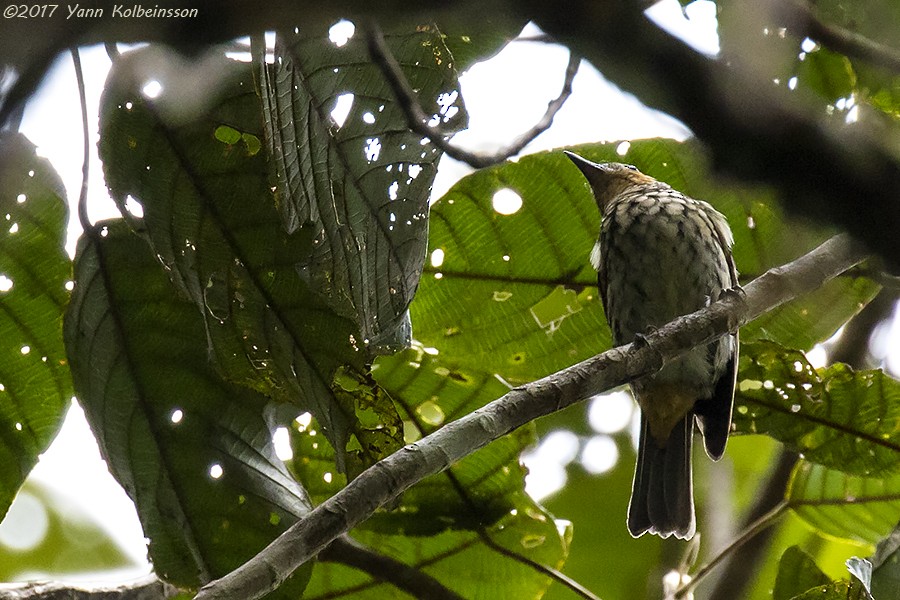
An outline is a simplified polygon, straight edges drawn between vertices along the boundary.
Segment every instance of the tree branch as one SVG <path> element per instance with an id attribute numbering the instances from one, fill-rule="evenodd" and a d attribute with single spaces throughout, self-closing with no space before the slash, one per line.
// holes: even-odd
<path id="1" fill-rule="evenodd" d="M 390 584 L 414 597 L 429 600 L 463 600 L 463 598 L 423 571 L 386 555 L 375 552 L 346 535 L 342 535 L 329 544 L 319 555 L 320 560 L 338 563 L 363 571 L 376 579 Z"/>
<path id="2" fill-rule="evenodd" d="M 772 269 L 746 286 L 745 292 L 731 293 L 704 309 L 678 319 L 645 336 L 642 341 L 615 348 L 537 381 L 514 389 L 499 399 L 447 425 L 419 441 L 407 446 L 368 469 L 339 492 L 310 512 L 251 560 L 228 575 L 203 587 L 197 597 L 201 600 L 236 598 L 257 598 L 276 588 L 299 566 L 314 557 L 336 538 L 366 519 L 376 510 L 425 477 L 440 472 L 458 460 L 537 417 L 552 413 L 590 396 L 656 371 L 666 362 L 696 346 L 710 341 L 802 294 L 813 290 L 866 258 L 866 251 L 844 234 L 832 238 L 806 255 L 784 266 Z"/>
<path id="3" fill-rule="evenodd" d="M 739 598 L 744 597 L 746 590 L 754 581 L 746 574 L 759 572 L 757 567 L 762 560 L 774 536 L 774 530 L 769 528 L 756 532 L 754 537 L 746 539 L 742 545 L 737 547 L 730 546 L 719 554 L 725 554 L 730 550 L 734 551 L 708 598 Z M 740 531 L 748 531 L 760 520 L 784 502 L 785 492 L 790 476 L 797 461 L 797 454 L 782 448 L 778 454 L 777 462 L 772 468 L 765 483 L 757 494 L 756 501 L 745 518 Z"/>
<path id="4" fill-rule="evenodd" d="M 173 586 L 162 581 L 151 575 L 134 582 L 114 587 L 100 588 L 90 588 L 54 583 L 35 582 L 19 584 L 0 584 L 0 600 L 161 600 L 175 597 L 181 592 Z"/>
<path id="5" fill-rule="evenodd" d="M 379 26 L 373 22 L 366 27 L 366 37 L 370 56 L 375 64 L 380 68 L 407 120 L 407 127 L 414 132 L 428 139 L 450 157 L 468 164 L 474 168 L 481 168 L 500 163 L 519 153 L 522 149 L 550 127 L 556 115 L 572 92 L 572 84 L 581 60 L 576 54 L 570 53 L 563 86 L 559 96 L 550 102 L 544 115 L 535 125 L 507 146 L 492 154 L 485 154 L 468 151 L 451 144 L 446 134 L 439 129 L 428 125 L 429 117 L 425 114 L 398 63 L 387 46 Z"/>
<path id="6" fill-rule="evenodd" d="M 826 23 L 820 19 L 810 4 L 804 0 L 793 0 L 784 4 L 784 15 L 792 27 L 792 32 L 801 37 L 808 37 L 832 50 L 889 70 L 896 74 L 900 74 L 900 52 L 890 47 L 878 43 L 852 31 Z"/>
<path id="7" fill-rule="evenodd" d="M 674 598 L 679 600 L 684 598 L 711 573 L 720 562 L 752 540 L 760 533 L 775 523 L 790 507 L 788 501 L 782 500 L 769 511 L 762 515 L 742 531 L 741 535 L 722 551 L 698 570 L 691 581 L 679 588 L 674 594 Z M 746 579 L 745 575 L 742 579 Z"/>

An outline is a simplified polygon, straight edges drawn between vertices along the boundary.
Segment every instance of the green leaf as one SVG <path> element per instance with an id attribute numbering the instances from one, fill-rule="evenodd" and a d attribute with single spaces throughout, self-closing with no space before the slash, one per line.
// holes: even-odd
<path id="1" fill-rule="evenodd" d="M 334 378 L 339 369 L 346 369 L 362 380 L 367 376 L 362 336 L 352 319 L 337 314 L 323 296 L 309 284 L 311 275 L 304 268 L 315 245 L 312 228 L 305 226 L 288 234 L 283 227 L 268 178 L 267 156 L 244 142 L 248 139 L 262 139 L 261 110 L 249 65 L 211 56 L 204 64 L 217 76 L 214 96 L 207 98 L 209 107 L 199 114 L 167 116 L 174 111 L 163 72 L 149 71 L 163 80 L 163 93 L 153 101 L 141 95 L 142 79 L 136 75 L 156 66 L 159 50 L 152 47 L 123 55 L 114 65 L 102 100 L 100 153 L 111 194 L 121 206 L 131 196 L 143 204 L 143 225 L 155 251 L 181 289 L 185 291 L 203 315 L 213 355 L 220 373 L 232 380 L 315 413 L 331 443 L 342 451 L 350 433 L 360 428 L 355 415 L 335 397 Z M 241 132 L 241 142 L 231 145 L 218 138 L 234 139 L 223 126 Z M 162 62 L 177 60 L 165 54 Z"/>
<path id="2" fill-rule="evenodd" d="M 465 71 L 476 63 L 490 59 L 506 47 L 506 45 L 521 33 L 527 22 L 519 16 L 508 12 L 499 11 L 495 14 L 485 14 L 485 18 L 471 19 L 466 22 L 455 22 L 451 20 L 441 23 L 439 29 L 444 42 L 454 59 L 454 67 L 459 74 Z"/>
<path id="3" fill-rule="evenodd" d="M 741 329 L 741 341 L 772 340 L 785 346 L 807 351 L 833 336 L 841 326 L 862 309 L 878 292 L 879 286 L 868 279 L 845 273 L 812 292 L 772 310 L 756 319 Z"/>
<path id="4" fill-rule="evenodd" d="M 525 469 L 519 464 L 519 453 L 534 441 L 533 427 L 526 426 L 493 442 L 450 467 L 447 471 L 427 478 L 405 492 L 396 510 L 375 513 L 361 528 L 391 534 L 431 535 L 449 528 L 470 529 L 492 524 L 511 511 L 540 512 L 540 508 L 524 492 Z M 400 408 L 407 443 L 412 443 L 449 422 L 473 411 L 507 392 L 509 388 L 490 374 L 461 370 L 424 350 L 419 344 L 409 349 L 391 356 L 378 357 L 373 373 L 378 382 Z M 320 503 L 347 485 L 345 477 L 335 473 L 333 453 L 321 442 L 316 425 L 308 420 L 294 423 L 292 442 L 295 457 L 290 465 L 297 478 L 304 483 L 314 503 Z"/>
<path id="5" fill-rule="evenodd" d="M 564 560 L 571 535 L 571 524 L 554 522 L 544 511 L 509 514 L 495 525 L 485 529 L 484 533 L 496 547 L 486 544 L 480 534 L 470 531 L 450 530 L 431 536 L 387 535 L 375 532 L 360 531 L 353 535 L 361 542 L 424 571 L 464 598 L 496 598 L 537 599 L 542 597 L 550 583 L 549 579 L 526 561 L 558 568 Z M 368 575 L 333 563 L 318 563 L 304 600 L 323 600 L 327 598 L 351 598 L 355 600 L 380 600 L 386 598 L 409 598 Z M 520 559 L 509 557 L 512 552 Z"/>
<path id="6" fill-rule="evenodd" d="M 596 275 L 587 261 L 599 229 L 599 215 L 587 185 L 578 170 L 558 151 L 525 156 L 518 161 L 484 169 L 462 179 L 432 208 L 430 244 L 431 268 L 427 268 L 411 310 L 417 339 L 452 357 L 461 367 L 496 372 L 512 383 L 531 381 L 609 348 L 610 336 L 596 290 Z M 699 145 L 668 140 L 641 140 L 628 143 L 587 145 L 574 149 L 592 161 L 626 161 L 692 196 L 707 200 L 727 216 L 735 237 L 734 255 L 739 269 L 749 278 L 803 254 L 825 238 L 825 233 L 789 220 L 781 212 L 768 191 L 735 185 L 715 184 Z M 790 347 L 807 349 L 829 337 L 873 296 L 878 287 L 864 279 L 840 278 L 743 328 L 743 340 L 769 338 Z M 494 197 L 516 199 L 510 209 L 493 207 Z"/>
<path id="7" fill-rule="evenodd" d="M 779 563 L 779 567 L 772 595 L 773 600 L 788 600 L 814 587 L 828 585 L 831 581 L 818 567 L 812 557 L 797 546 L 791 546 L 785 550 Z"/>
<path id="8" fill-rule="evenodd" d="M 808 460 L 851 474 L 873 476 L 900 473 L 900 383 L 880 371 L 854 371 L 845 365 L 837 364 L 818 370 L 813 369 L 801 352 L 788 350 L 771 343 L 743 344 L 734 420 L 737 431 L 747 433 L 763 433 L 774 437 L 801 453 Z"/>
<path id="9" fill-rule="evenodd" d="M 77 393 L 110 470 L 134 502 L 150 546 L 150 556 L 157 574 L 181 587 L 193 588 L 225 574 L 242 564 L 309 510 L 310 502 L 274 453 L 271 436 L 262 415 L 267 399 L 254 391 L 221 380 L 208 362 L 203 321 L 194 306 L 179 296 L 145 242 L 128 230 L 123 220 L 100 223 L 100 232 L 81 238 L 75 263 L 76 285 L 65 322 L 65 337 Z M 310 573 L 309 565 L 278 591 L 278 597 L 297 597 Z"/>
<path id="10" fill-rule="evenodd" d="M 535 439 L 530 425 L 503 437 L 452 465 L 448 470 L 423 480 L 405 492 L 396 507 L 376 513 L 354 531 L 355 538 L 404 562 L 421 568 L 465 597 L 475 597 L 474 587 L 488 585 L 487 597 L 538 597 L 550 582 L 487 544 L 479 531 L 507 550 L 549 566 L 560 566 L 568 553 L 568 532 L 524 492 L 524 470 L 517 457 Z M 416 343 L 409 349 L 391 356 L 379 356 L 372 374 L 400 407 L 407 442 L 413 442 L 507 392 L 509 388 L 489 374 L 461 370 Z M 335 472 L 333 452 L 321 441 L 315 422 L 305 419 L 295 423 L 292 433 L 293 460 L 289 465 L 299 480 L 304 482 L 315 504 L 323 501 L 344 487 L 347 478 Z M 320 594 L 366 598 L 385 597 L 385 588 L 368 577 L 334 564 L 318 564 L 306 597 L 316 598 Z M 507 580 L 501 573 L 516 573 Z"/>
<path id="11" fill-rule="evenodd" d="M 854 476 L 802 460 L 795 468 L 785 497 L 793 509 L 801 518 L 820 531 L 841 538 L 874 544 L 890 533 L 900 520 L 900 475 L 881 479 Z"/>
<path id="12" fill-rule="evenodd" d="M 900 530 L 896 526 L 890 535 L 879 542 L 872 560 L 874 567 L 872 578 L 872 593 L 874 598 L 893 598 L 900 597 Z"/>
<path id="13" fill-rule="evenodd" d="M 0 487 L 0 521 L 5 514 L 22 483 L 59 430 L 73 392 L 62 342 L 62 316 L 68 295 L 66 285 L 71 276 L 71 264 L 64 250 L 67 216 L 64 187 L 48 161 L 35 155 L 35 146 L 20 134 L 0 132 Z"/>
<path id="14" fill-rule="evenodd" d="M 873 600 L 872 595 L 868 592 L 863 584 L 858 580 L 855 579 L 851 581 L 842 580 L 810 590 L 805 593 L 795 596 L 793 600 Z"/>
<path id="15" fill-rule="evenodd" d="M 278 191 L 278 203 L 288 231 L 308 226 L 316 239 L 310 257 L 303 267 L 316 289 L 323 291 L 334 311 L 357 321 L 369 352 L 382 352 L 405 347 L 410 339 L 408 309 L 422 272 L 427 242 L 428 199 L 441 153 L 434 144 L 407 129 L 405 116 L 379 66 L 371 62 L 364 36 L 355 36 L 339 47 L 323 32 L 302 30 L 276 37 L 274 65 L 265 64 L 262 87 L 265 123 Z M 449 134 L 465 127 L 466 113 L 462 105 L 453 60 L 440 35 L 433 27 L 385 36 L 387 45 L 401 66 L 424 111 Z M 344 102 L 350 102 L 345 118 L 337 120 L 332 112 Z"/>
<path id="16" fill-rule="evenodd" d="M 809 52 L 803 53 L 803 59 L 799 60 L 796 69 L 797 83 L 810 88 L 829 103 L 833 103 L 840 99 L 850 97 L 856 86 L 856 75 L 849 59 L 842 55 L 824 48 L 818 47 Z"/>

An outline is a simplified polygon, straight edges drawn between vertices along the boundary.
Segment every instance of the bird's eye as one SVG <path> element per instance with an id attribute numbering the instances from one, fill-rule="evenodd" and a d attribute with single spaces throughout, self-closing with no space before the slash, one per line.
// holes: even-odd
<path id="1" fill-rule="evenodd" d="M 624 164 L 623 166 L 628 169 L 634 171 L 638 171 L 638 169 L 633 165 L 628 164 Z"/>

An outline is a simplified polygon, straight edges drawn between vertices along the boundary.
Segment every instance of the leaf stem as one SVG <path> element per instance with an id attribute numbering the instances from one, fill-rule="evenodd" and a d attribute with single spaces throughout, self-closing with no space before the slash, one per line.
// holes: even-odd
<path id="1" fill-rule="evenodd" d="M 87 211 L 87 203 L 90 155 L 89 134 L 84 77 L 78 47 L 73 45 L 70 50 L 73 62 L 76 78 L 80 102 L 83 133 L 83 152 L 82 183 L 77 208 L 77 213 L 81 226 L 85 233 L 89 234 L 95 230 L 89 219 Z"/>

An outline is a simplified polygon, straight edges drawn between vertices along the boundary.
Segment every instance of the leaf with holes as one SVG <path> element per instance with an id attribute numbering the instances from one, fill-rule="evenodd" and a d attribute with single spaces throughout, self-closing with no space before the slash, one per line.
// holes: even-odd
<path id="1" fill-rule="evenodd" d="M 566 523 L 558 523 L 523 491 L 525 470 L 517 460 L 522 450 L 534 441 L 533 426 L 526 426 L 495 441 L 451 466 L 447 471 L 428 477 L 406 491 L 393 509 L 376 513 L 354 531 L 355 538 L 427 573 L 466 597 L 472 597 L 476 588 L 492 597 L 538 597 L 549 581 L 526 563 L 530 561 L 558 567 L 568 555 L 571 532 Z M 416 343 L 410 349 L 391 356 L 378 357 L 373 375 L 401 408 L 408 443 L 417 439 L 503 395 L 509 388 L 491 375 L 458 369 Z M 334 472 L 334 455 L 321 440 L 314 421 L 306 417 L 294 424 L 291 440 L 295 458 L 288 465 L 306 486 L 315 504 L 323 501 L 347 485 L 345 477 Z M 385 590 L 378 582 L 338 565 L 319 563 L 308 591 L 309 596 L 368 598 L 383 597 Z M 491 593 L 479 589 L 488 579 L 494 583 Z M 510 574 L 497 577 L 496 569 Z"/>
<path id="2" fill-rule="evenodd" d="M 75 266 L 76 286 L 65 321 L 65 338 L 76 388 L 107 466 L 135 503 L 148 543 L 156 574 L 179 586 L 194 589 L 237 568 L 311 508 L 308 499 L 275 455 L 271 436 L 261 414 L 267 399 L 263 395 L 220 379 L 208 362 L 203 321 L 191 302 L 180 298 L 145 242 L 129 231 L 122 220 L 100 223 L 101 231 L 80 240 Z M 298 571 L 291 582 L 277 591 L 278 597 L 298 597 L 311 570 L 309 566 Z"/>
<path id="3" fill-rule="evenodd" d="M 205 67 L 216 76 L 213 97 L 206 97 L 207 108 L 196 114 L 177 113 L 171 103 L 186 104 L 178 95 L 172 97 L 164 66 L 177 59 L 153 47 L 123 55 L 114 65 L 102 100 L 100 153 L 111 192 L 121 206 L 131 197 L 142 203 L 146 233 L 161 261 L 203 314 L 215 362 L 224 377 L 315 413 L 330 440 L 342 453 L 351 434 L 364 430 L 353 411 L 338 399 L 335 378 L 339 371 L 363 381 L 366 377 L 366 356 L 359 330 L 352 319 L 337 314 L 312 282 L 310 273 L 304 268 L 314 247 L 313 232 L 308 226 L 286 233 L 276 208 L 268 178 L 265 153 L 259 150 L 263 135 L 259 100 L 254 87 L 251 66 L 216 56 L 206 58 Z M 163 91 L 152 100 L 142 95 L 143 78 L 149 70 L 160 82 Z M 383 411 L 393 410 L 389 403 L 381 403 Z"/>
<path id="4" fill-rule="evenodd" d="M 41 453 L 45 451 L 61 426 L 69 402 L 73 395 L 62 339 L 62 317 L 68 294 L 66 285 L 71 276 L 71 264 L 64 250 L 67 210 L 62 182 L 47 160 L 37 157 L 34 145 L 18 133 L 0 132 L 0 341 L 0 492 L 0 520 L 5 515 L 14 497 Z"/>
<path id="5" fill-rule="evenodd" d="M 460 362 L 459 366 L 494 372 L 515 383 L 537 379 L 611 347 L 610 336 L 596 290 L 596 275 L 587 261 L 599 229 L 599 213 L 582 175 L 560 152 L 527 155 L 520 160 L 481 170 L 460 180 L 432 209 L 430 243 L 431 267 L 427 269 L 411 311 L 417 339 Z M 746 279 L 797 257 L 825 238 L 825 233 L 787 220 L 767 190 L 715 183 L 699 145 L 659 139 L 578 147 L 574 150 L 593 161 L 627 161 L 684 192 L 710 202 L 727 217 L 735 236 L 734 256 Z M 807 349 L 830 336 L 874 295 L 878 287 L 866 279 L 838 278 L 816 291 L 763 316 L 742 329 L 742 340 L 772 339 L 787 346 Z"/>
<path id="6" fill-rule="evenodd" d="M 735 403 L 735 426 L 738 432 L 768 434 L 801 453 L 806 459 L 846 473 L 867 476 L 879 476 L 900 472 L 900 383 L 879 371 L 854 371 L 841 363 L 819 370 L 813 369 L 801 352 L 786 349 L 771 343 L 761 342 L 742 346 L 740 377 Z"/>
<path id="7" fill-rule="evenodd" d="M 338 313 L 357 321 L 369 351 L 378 352 L 405 347 L 411 339 L 407 311 L 421 275 L 427 242 L 428 199 L 441 153 L 431 142 L 408 130 L 405 117 L 379 67 L 370 61 L 364 38 L 358 34 L 339 46 L 321 32 L 304 30 L 291 34 L 280 34 L 276 40 L 274 65 L 264 65 L 262 88 L 266 132 L 278 187 L 277 200 L 288 231 L 307 226 L 314 234 L 313 251 L 302 269 Z M 448 134 L 465 127 L 466 115 L 460 99 L 454 60 L 434 26 L 386 36 L 387 45 L 402 67 L 425 112 Z"/>
<path id="8" fill-rule="evenodd" d="M 837 537 L 871 544 L 875 544 L 891 532 L 900 520 L 900 476 L 895 475 L 882 478 L 870 478 L 851 475 L 806 461 L 800 461 L 794 469 L 786 494 L 786 498 L 794 512 L 818 530 Z"/>
<path id="9" fill-rule="evenodd" d="M 535 440 L 533 427 L 525 426 L 503 437 L 456 463 L 445 472 L 426 478 L 404 493 L 398 509 L 373 515 L 361 528 L 391 534 L 402 532 L 414 535 L 430 535 L 450 528 L 463 529 L 492 524 L 511 511 L 540 512 L 540 508 L 524 491 L 525 468 L 519 464 L 518 455 Z M 418 344 L 391 357 L 379 357 L 373 372 L 379 384 L 388 392 L 400 409 L 407 442 L 412 442 L 503 395 L 510 389 L 490 374 L 461 370 L 431 354 Z M 290 466 L 309 492 L 314 503 L 320 503 L 344 487 L 347 479 L 334 473 L 334 458 L 329 449 L 321 443 L 315 426 L 305 421 L 294 424 L 292 440 L 295 457 Z"/>

